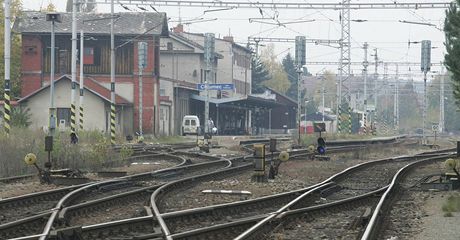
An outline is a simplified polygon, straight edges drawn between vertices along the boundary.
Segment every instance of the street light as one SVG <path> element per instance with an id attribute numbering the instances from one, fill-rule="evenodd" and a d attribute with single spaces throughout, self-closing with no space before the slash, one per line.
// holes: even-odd
<path id="1" fill-rule="evenodd" d="M 50 96 L 49 119 L 49 136 L 54 136 L 54 133 L 56 125 L 56 110 L 54 102 L 54 85 L 55 63 L 55 31 L 54 26 L 55 28 L 55 22 L 61 23 L 61 15 L 57 13 L 49 13 L 47 14 L 46 15 L 46 21 L 50 21 L 51 23 L 51 58 L 50 81 Z"/>

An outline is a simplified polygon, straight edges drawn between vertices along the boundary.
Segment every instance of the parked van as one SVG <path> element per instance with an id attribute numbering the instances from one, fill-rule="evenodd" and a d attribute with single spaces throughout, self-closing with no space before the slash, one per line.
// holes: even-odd
<path id="1" fill-rule="evenodd" d="M 188 115 L 184 116 L 182 124 L 182 135 L 184 136 L 187 134 L 195 134 L 199 133 L 200 129 L 200 123 L 199 118 L 195 115 Z"/>

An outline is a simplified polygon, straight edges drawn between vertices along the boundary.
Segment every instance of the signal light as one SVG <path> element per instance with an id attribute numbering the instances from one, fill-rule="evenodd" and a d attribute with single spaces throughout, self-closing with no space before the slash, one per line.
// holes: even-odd
<path id="1" fill-rule="evenodd" d="M 317 147 L 317 152 L 322 155 L 325 154 L 326 150 L 324 147 L 320 146 Z"/>
<path id="2" fill-rule="evenodd" d="M 317 152 L 322 155 L 326 153 L 326 144 L 325 140 L 321 137 L 320 136 L 317 140 L 318 145 L 317 148 Z"/>

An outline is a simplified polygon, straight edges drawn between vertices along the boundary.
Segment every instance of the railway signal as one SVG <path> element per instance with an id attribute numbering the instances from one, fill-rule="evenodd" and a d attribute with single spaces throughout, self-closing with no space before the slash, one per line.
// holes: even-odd
<path id="1" fill-rule="evenodd" d="M 320 136 L 317 140 L 318 145 L 317 146 L 317 151 L 320 155 L 324 155 L 326 152 L 326 144 L 325 140 L 321 137 Z"/>

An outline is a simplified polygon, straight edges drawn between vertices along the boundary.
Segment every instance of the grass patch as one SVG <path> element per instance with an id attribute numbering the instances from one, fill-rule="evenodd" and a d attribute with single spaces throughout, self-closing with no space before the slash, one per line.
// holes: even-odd
<path id="1" fill-rule="evenodd" d="M 442 206 L 442 211 L 445 212 L 444 216 L 446 217 L 450 217 L 452 216 L 452 212 L 459 212 L 460 210 L 460 194 L 454 194 L 450 196 L 449 196 L 446 201 Z"/>
<path id="2" fill-rule="evenodd" d="M 79 144 L 70 144 L 70 132 L 59 132 L 57 131 L 53 141 L 52 162 L 54 169 L 65 168 L 69 168 L 78 169 L 86 171 L 96 171 L 106 167 L 116 167 L 124 164 L 124 160 L 132 154 L 128 151 L 123 151 L 120 153 L 113 152 L 107 137 L 99 132 L 95 131 L 86 131 L 78 133 L 79 139 Z M 44 149 L 44 143 L 45 133 L 40 130 L 34 130 L 23 128 L 13 128 L 8 138 L 4 132 L 0 132 L 0 163 L 3 165 L 0 168 L 0 177 L 8 177 L 37 172 L 35 168 L 25 164 L 24 157 L 27 153 L 34 153 L 37 157 L 37 164 L 42 168 L 47 160 L 47 154 Z"/>

